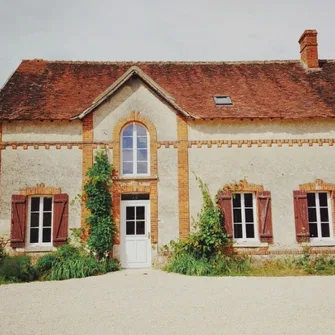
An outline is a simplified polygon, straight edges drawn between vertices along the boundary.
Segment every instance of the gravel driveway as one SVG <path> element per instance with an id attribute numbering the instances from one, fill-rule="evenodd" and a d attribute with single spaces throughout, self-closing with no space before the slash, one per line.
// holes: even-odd
<path id="1" fill-rule="evenodd" d="M 335 334 L 335 277 L 307 277 L 261 278 L 226 277 L 222 278 L 190 277 L 165 273 L 158 270 L 128 270 L 97 277 L 70 280 L 61 282 L 38 282 L 0 286 L 0 334 L 127 334 L 240 334 L 314 334 Z"/>

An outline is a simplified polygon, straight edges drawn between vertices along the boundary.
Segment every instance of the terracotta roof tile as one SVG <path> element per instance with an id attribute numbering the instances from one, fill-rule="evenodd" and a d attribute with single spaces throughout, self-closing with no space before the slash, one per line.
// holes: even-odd
<path id="1" fill-rule="evenodd" d="M 293 118 L 316 117 L 335 117 L 335 61 L 320 61 L 321 71 L 306 71 L 299 61 L 247 62 L 77 62 L 30 60 L 24 60 L 0 92 L 0 119 L 71 119 L 87 109 L 98 96 L 111 85 L 132 66 L 136 65 L 147 75 L 175 99 L 175 103 L 187 112 L 198 118 Z M 231 97 L 233 106 L 215 106 L 213 95 L 227 95 Z"/>

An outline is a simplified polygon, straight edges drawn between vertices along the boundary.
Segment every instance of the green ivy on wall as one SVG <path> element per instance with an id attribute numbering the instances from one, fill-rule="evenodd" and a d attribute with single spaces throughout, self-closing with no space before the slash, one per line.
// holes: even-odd
<path id="1" fill-rule="evenodd" d="M 95 156 L 94 164 L 88 171 L 87 175 L 89 179 L 84 187 L 85 195 L 85 206 L 90 212 L 90 216 L 85 220 L 89 225 L 89 235 L 87 245 L 90 250 L 96 257 L 100 259 L 109 257 L 112 251 L 115 231 L 115 227 L 112 216 L 112 197 L 110 191 L 110 186 L 112 182 L 112 178 L 113 166 L 109 163 L 107 154 L 103 151 L 99 151 Z"/>

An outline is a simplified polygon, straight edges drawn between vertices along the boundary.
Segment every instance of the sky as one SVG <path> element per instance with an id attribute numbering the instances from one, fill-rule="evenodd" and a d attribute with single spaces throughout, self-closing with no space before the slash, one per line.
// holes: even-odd
<path id="1" fill-rule="evenodd" d="M 318 29 L 319 59 L 335 59 L 334 29 L 335 0 L 284 0 L 280 1 L 264 0 L 136 0 L 0 0 L 0 88 L 23 59 L 41 58 L 51 60 L 86 60 L 105 61 L 146 60 L 158 61 L 162 60 L 205 61 L 276 60 L 300 58 L 298 40 L 304 29 Z"/>

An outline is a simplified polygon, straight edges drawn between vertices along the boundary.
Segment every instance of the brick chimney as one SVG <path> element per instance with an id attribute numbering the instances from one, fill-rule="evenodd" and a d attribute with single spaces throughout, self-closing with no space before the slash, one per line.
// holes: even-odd
<path id="1" fill-rule="evenodd" d="M 301 60 L 305 66 L 309 69 L 318 69 L 319 67 L 318 53 L 317 34 L 318 34 L 316 30 L 305 30 L 301 36 L 299 40 L 300 48 Z"/>

